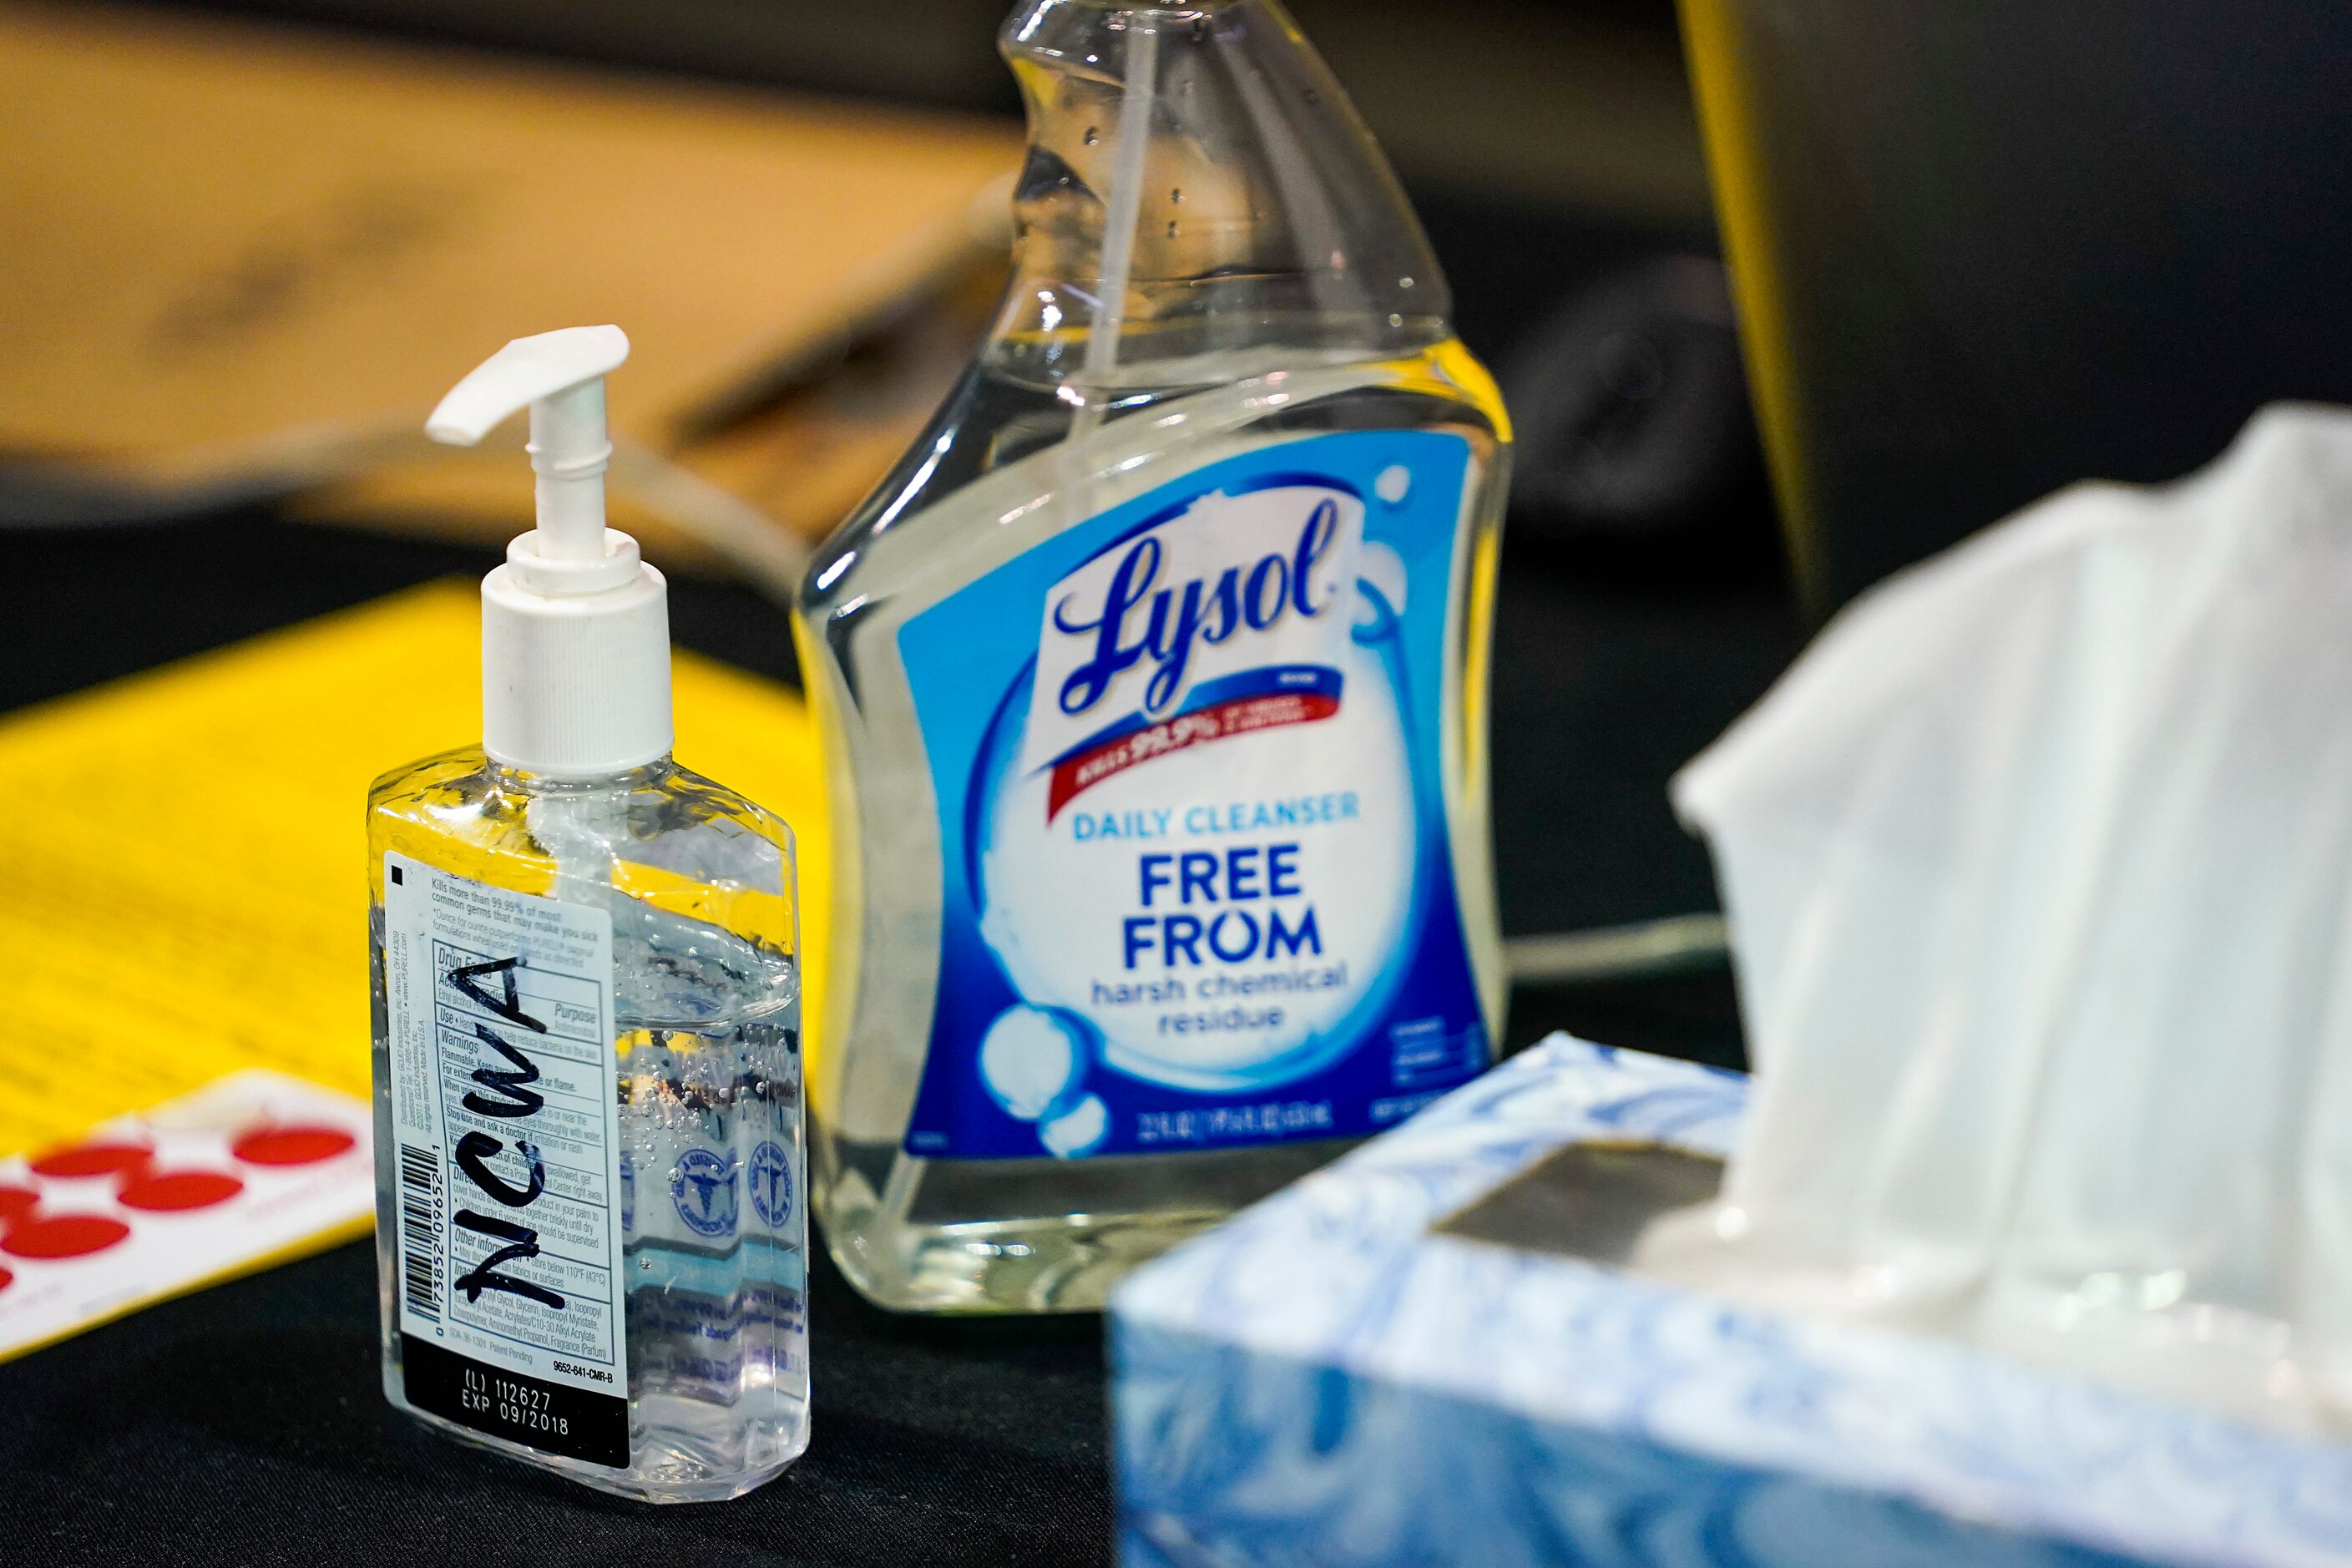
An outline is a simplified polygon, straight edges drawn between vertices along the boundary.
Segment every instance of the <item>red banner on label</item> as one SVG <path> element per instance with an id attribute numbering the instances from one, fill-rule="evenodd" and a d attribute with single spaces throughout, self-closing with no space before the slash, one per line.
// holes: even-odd
<path id="1" fill-rule="evenodd" d="M 1339 697 L 1324 692 L 1285 692 L 1237 698 L 1198 710 L 1107 742 L 1055 763 L 1049 785 L 1048 823 L 1070 800 L 1091 786 L 1143 762 L 1229 736 L 1327 718 L 1339 710 Z"/>

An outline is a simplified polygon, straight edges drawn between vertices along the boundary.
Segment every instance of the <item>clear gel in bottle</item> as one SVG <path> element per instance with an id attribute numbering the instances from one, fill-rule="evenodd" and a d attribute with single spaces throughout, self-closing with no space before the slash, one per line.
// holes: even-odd
<path id="1" fill-rule="evenodd" d="M 721 1500 L 772 1479 L 805 1449 L 809 1429 L 797 907 L 792 834 L 778 817 L 672 762 L 666 585 L 627 536 L 604 528 L 604 376 L 627 355 L 620 331 L 604 326 L 518 340 L 453 390 L 427 427 L 437 438 L 469 444 L 528 405 L 540 521 L 484 583 L 484 743 L 385 773 L 368 798 L 380 1276 L 385 1394 L 435 1429 L 625 1496 L 656 1501 Z"/>

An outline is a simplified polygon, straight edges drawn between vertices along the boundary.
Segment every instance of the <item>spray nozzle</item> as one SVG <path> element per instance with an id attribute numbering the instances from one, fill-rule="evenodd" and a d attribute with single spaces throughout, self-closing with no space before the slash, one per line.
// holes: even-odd
<path id="1" fill-rule="evenodd" d="M 426 421 L 426 433 L 438 442 L 472 447 L 503 421 L 527 406 L 531 414 L 529 451 L 537 479 L 537 530 L 509 544 L 509 558 L 523 585 L 540 593 L 564 595 L 601 592 L 627 583 L 636 573 L 638 553 L 634 541 L 606 529 L 603 479 L 612 450 L 607 432 L 604 377 L 627 359 L 630 343 L 618 326 L 605 325 L 562 330 L 512 341 L 476 368 L 445 396 Z"/>

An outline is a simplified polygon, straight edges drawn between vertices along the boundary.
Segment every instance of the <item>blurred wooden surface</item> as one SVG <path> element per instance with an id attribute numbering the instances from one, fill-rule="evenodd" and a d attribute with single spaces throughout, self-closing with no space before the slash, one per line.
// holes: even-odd
<path id="1" fill-rule="evenodd" d="M 158 13 L 9 5 L 0 7 L 0 454 L 53 458 L 170 458 L 182 475 L 289 429 L 417 423 L 448 384 L 507 338 L 566 325 L 617 321 L 636 349 L 610 391 L 617 432 L 661 452 L 744 384 L 1001 246 L 987 226 L 988 192 L 1015 168 L 1019 138 L 1003 122 L 578 70 Z"/>

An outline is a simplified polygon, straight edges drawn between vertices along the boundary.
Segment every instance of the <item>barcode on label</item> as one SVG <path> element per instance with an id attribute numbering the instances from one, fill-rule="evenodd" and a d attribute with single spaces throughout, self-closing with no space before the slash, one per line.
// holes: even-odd
<path id="1" fill-rule="evenodd" d="M 439 1254 L 436 1228 L 439 1215 L 439 1167 L 433 1152 L 403 1143 L 400 1147 L 402 1231 L 401 1245 L 406 1304 L 411 1311 L 437 1322 L 439 1319 Z"/>

